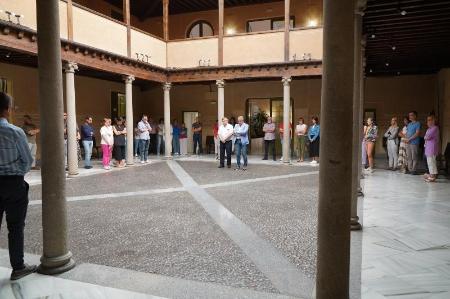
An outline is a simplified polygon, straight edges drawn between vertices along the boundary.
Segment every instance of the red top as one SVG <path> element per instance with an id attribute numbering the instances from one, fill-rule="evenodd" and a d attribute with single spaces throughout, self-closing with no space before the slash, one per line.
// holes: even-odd
<path id="1" fill-rule="evenodd" d="M 218 135 L 219 128 L 217 123 L 216 122 L 213 126 L 214 137 L 217 137 Z"/>

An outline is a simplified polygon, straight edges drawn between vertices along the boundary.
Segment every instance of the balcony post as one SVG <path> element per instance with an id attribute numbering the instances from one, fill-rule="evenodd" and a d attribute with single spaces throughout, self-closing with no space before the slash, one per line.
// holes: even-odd
<path id="1" fill-rule="evenodd" d="M 169 41 L 169 0 L 163 0 L 163 35 L 164 39 L 166 42 Z"/>
<path id="2" fill-rule="evenodd" d="M 282 145 L 283 163 L 290 163 L 291 157 L 291 144 L 290 115 L 290 84 L 292 80 L 291 77 L 283 77 L 282 81 L 283 83 L 283 127 L 284 129 L 282 139 Z"/>
<path id="3" fill-rule="evenodd" d="M 223 58 L 224 54 L 223 49 L 224 27 L 224 0 L 218 0 L 219 19 L 218 22 L 219 26 L 218 31 L 218 64 L 219 66 L 223 66 Z M 221 119 L 219 119 L 220 123 Z"/>
<path id="4" fill-rule="evenodd" d="M 218 102 L 217 100 L 218 108 L 218 119 L 220 125 L 222 120 L 222 119 L 224 116 L 224 93 L 225 81 L 223 80 L 217 80 L 216 83 L 218 90 Z"/>
<path id="5" fill-rule="evenodd" d="M 284 21 L 285 19 L 284 34 L 284 61 L 287 62 L 289 61 L 289 57 L 290 37 L 290 0 L 285 0 L 285 14 Z"/>
<path id="6" fill-rule="evenodd" d="M 172 84 L 168 82 L 167 82 L 163 84 L 164 98 L 164 125 L 165 137 L 164 135 L 165 141 L 165 157 L 167 158 L 171 158 L 172 147 L 171 124 L 171 119 L 170 98 L 170 90 L 172 86 Z"/>

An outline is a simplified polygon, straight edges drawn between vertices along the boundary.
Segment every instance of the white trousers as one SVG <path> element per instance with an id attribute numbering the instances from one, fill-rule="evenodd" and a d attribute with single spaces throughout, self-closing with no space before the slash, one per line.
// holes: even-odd
<path id="1" fill-rule="evenodd" d="M 396 140 L 387 140 L 387 148 L 389 160 L 389 167 L 394 168 L 396 168 L 398 165 L 398 146 L 395 141 Z"/>
<path id="2" fill-rule="evenodd" d="M 432 156 L 427 156 L 427 162 L 430 176 L 431 175 L 437 175 L 438 173 L 436 158 L 436 156 L 434 155 Z"/>
<path id="3" fill-rule="evenodd" d="M 215 153 L 216 156 L 220 154 L 220 144 L 219 137 L 217 136 L 215 137 L 214 137 Z"/>
<path id="4" fill-rule="evenodd" d="M 37 148 L 37 144 L 35 143 L 28 143 L 32 158 L 33 158 L 33 161 L 31 167 L 35 167 L 36 165 L 36 158 Z"/>
<path id="5" fill-rule="evenodd" d="M 187 155 L 187 143 L 188 139 L 186 138 L 182 138 L 178 140 L 180 140 L 180 155 Z"/>

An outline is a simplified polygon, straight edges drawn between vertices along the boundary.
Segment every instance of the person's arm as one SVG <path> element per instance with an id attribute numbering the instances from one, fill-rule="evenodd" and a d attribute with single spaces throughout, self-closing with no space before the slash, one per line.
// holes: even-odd
<path id="1" fill-rule="evenodd" d="M 122 133 L 118 131 L 114 125 L 113 127 L 113 132 L 115 135 L 119 135 Z"/>
<path id="2" fill-rule="evenodd" d="M 418 128 L 417 128 L 415 133 L 409 138 L 408 139 L 407 141 L 409 142 L 414 139 L 418 137 L 419 137 L 420 133 L 420 124 Z"/>
<path id="3" fill-rule="evenodd" d="M 249 127 L 248 125 L 244 125 L 242 129 L 241 127 L 240 134 L 242 136 L 244 136 L 248 134 Z"/>
<path id="4" fill-rule="evenodd" d="M 24 173 L 28 173 L 31 168 L 31 167 L 33 160 L 28 143 L 26 137 L 25 133 L 21 130 L 18 134 L 16 142 L 16 147 L 18 151 L 21 164 L 21 168 Z"/>
<path id="5" fill-rule="evenodd" d="M 392 135 L 391 128 L 387 128 L 389 129 L 385 132 L 384 137 L 387 137 L 389 140 Z"/>
<path id="6" fill-rule="evenodd" d="M 314 141 L 320 136 L 320 126 L 316 126 L 317 130 L 316 134 L 314 136 L 311 141 L 313 142 Z"/>

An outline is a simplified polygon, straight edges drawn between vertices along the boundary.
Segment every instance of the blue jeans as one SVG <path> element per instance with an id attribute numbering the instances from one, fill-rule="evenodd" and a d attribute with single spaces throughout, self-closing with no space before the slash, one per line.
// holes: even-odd
<path id="1" fill-rule="evenodd" d="M 173 136 L 172 145 L 173 147 L 172 152 L 173 150 L 173 154 L 180 154 L 180 141 L 179 136 Z"/>
<path id="2" fill-rule="evenodd" d="M 139 143 L 140 161 L 147 161 L 148 159 L 148 154 L 149 150 L 150 140 L 145 140 L 141 139 L 140 138 Z"/>
<path id="3" fill-rule="evenodd" d="M 157 153 L 158 157 L 161 153 L 164 155 L 165 147 L 164 141 L 164 137 L 162 135 L 158 135 L 157 138 Z"/>
<path id="4" fill-rule="evenodd" d="M 244 164 L 243 167 L 247 167 L 248 163 L 247 154 L 247 144 L 243 144 L 240 139 L 237 139 L 235 143 L 236 155 L 237 162 L 237 166 L 240 167 L 241 165 L 241 156 L 242 154 Z"/>
<path id="5" fill-rule="evenodd" d="M 83 140 L 82 143 L 84 148 L 85 160 L 84 165 L 85 163 L 85 167 L 87 166 L 91 166 L 91 160 L 93 144 L 93 141 L 87 140 Z"/>
<path id="6" fill-rule="evenodd" d="M 194 141 L 193 150 L 193 154 L 197 154 L 196 148 L 197 150 L 197 143 L 199 149 L 198 154 L 201 154 L 202 152 L 202 135 L 200 134 L 193 134 L 193 143 Z"/>

